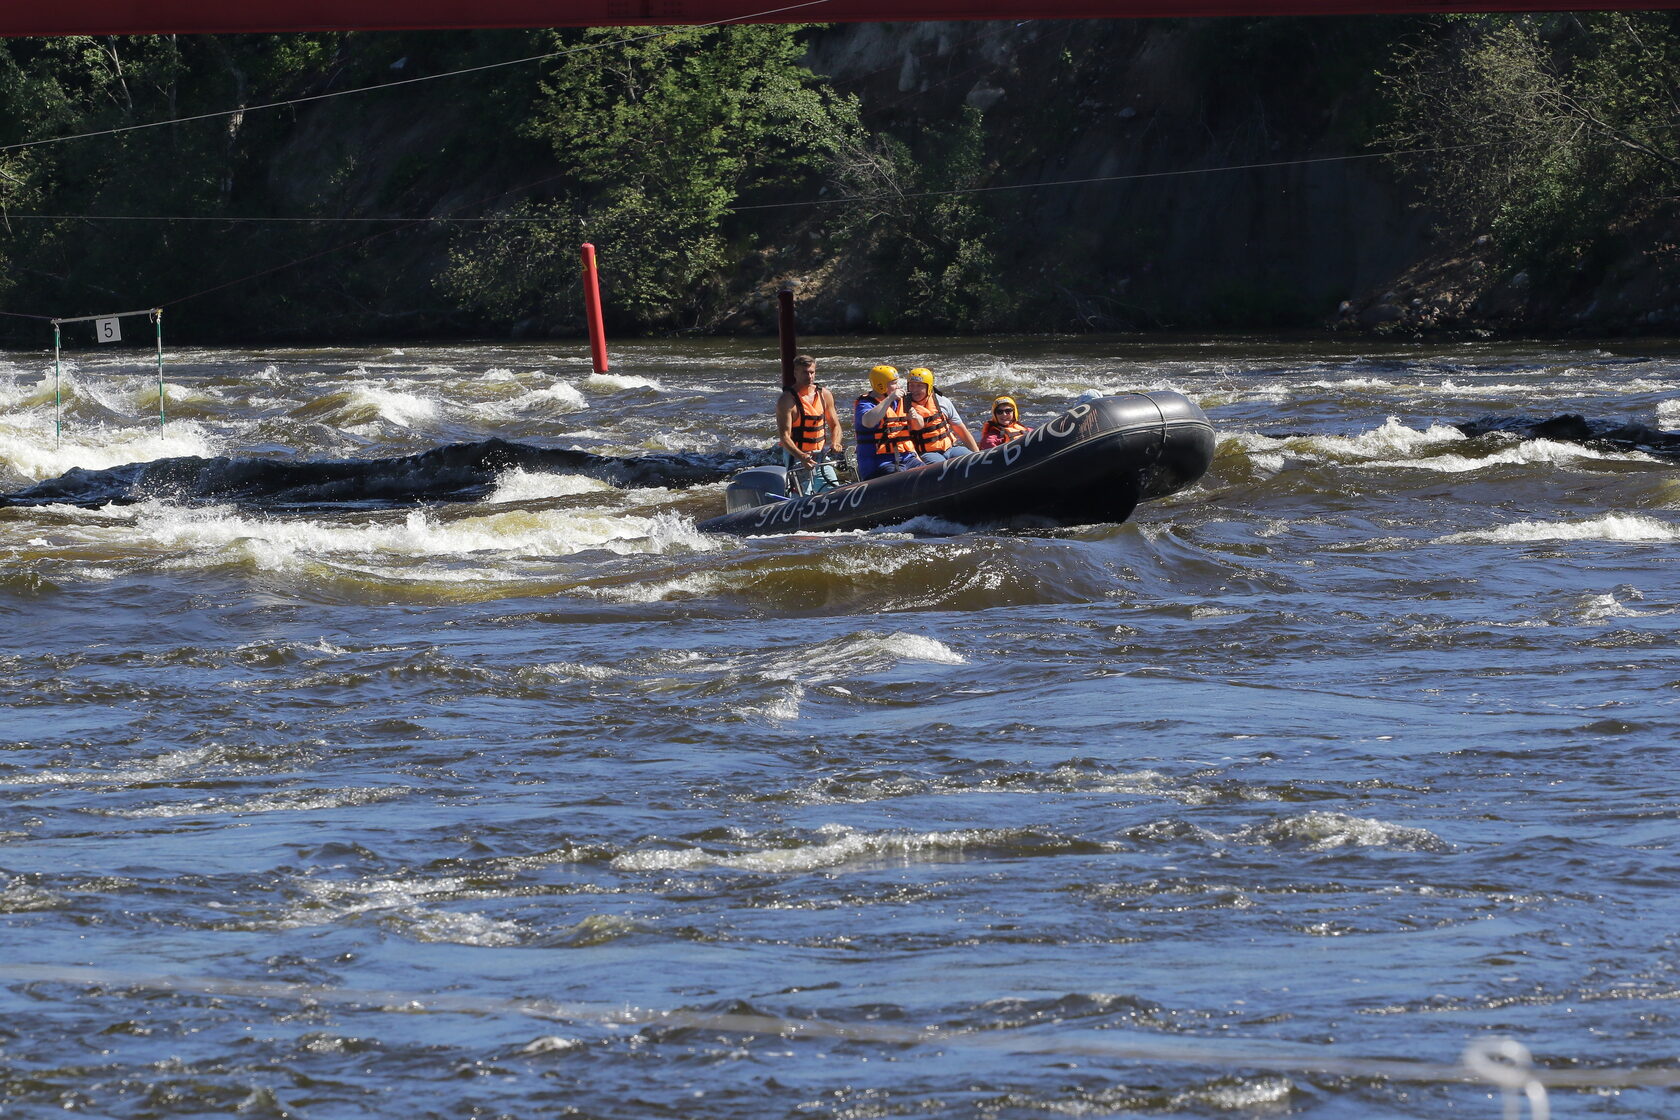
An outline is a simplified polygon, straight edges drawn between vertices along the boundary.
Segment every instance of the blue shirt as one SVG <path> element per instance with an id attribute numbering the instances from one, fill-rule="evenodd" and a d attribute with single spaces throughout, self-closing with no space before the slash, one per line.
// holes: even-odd
<path id="1" fill-rule="evenodd" d="M 858 399 L 854 412 L 854 422 L 859 479 L 867 479 L 883 472 L 883 466 L 892 471 L 894 464 L 905 467 L 921 465 L 920 457 L 911 452 L 895 456 L 879 456 L 875 449 L 875 439 L 880 427 L 866 427 L 862 420 L 864 413 L 876 407 L 880 402 L 867 395 Z"/>

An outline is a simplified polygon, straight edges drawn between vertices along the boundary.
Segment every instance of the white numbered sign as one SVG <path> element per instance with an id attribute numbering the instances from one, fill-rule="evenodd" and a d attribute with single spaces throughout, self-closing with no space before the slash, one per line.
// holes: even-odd
<path id="1" fill-rule="evenodd" d="M 101 343 L 120 341 L 121 337 L 119 318 L 115 317 L 95 319 L 97 341 Z"/>

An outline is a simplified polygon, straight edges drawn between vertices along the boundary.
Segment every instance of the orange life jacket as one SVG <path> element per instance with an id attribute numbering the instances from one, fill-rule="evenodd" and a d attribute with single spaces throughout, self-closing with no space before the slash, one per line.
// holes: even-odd
<path id="1" fill-rule="evenodd" d="M 1022 437 L 1031 430 L 1017 420 L 1001 426 L 994 418 L 987 420 L 984 426 L 982 438 L 985 439 L 994 435 L 1000 437 L 1000 442 L 1007 442 Z"/>
<path id="2" fill-rule="evenodd" d="M 824 390 L 819 387 L 816 391 L 816 412 L 806 412 L 806 401 L 797 390 L 793 391 L 795 407 L 790 436 L 794 444 L 801 452 L 810 453 L 824 449 L 828 441 L 828 409 L 824 402 Z"/>
<path id="3" fill-rule="evenodd" d="M 919 431 L 911 429 L 917 451 L 943 452 L 958 442 L 948 421 L 933 395 L 930 391 L 921 402 L 909 402 L 909 407 L 923 418 L 923 426 Z"/>
<path id="4" fill-rule="evenodd" d="M 901 400 L 887 408 L 878 427 L 872 430 L 875 452 L 879 455 L 895 455 L 916 450 L 903 401 Z M 865 395 L 858 398 L 859 404 L 867 401 L 872 408 L 880 403 L 873 396 Z"/>

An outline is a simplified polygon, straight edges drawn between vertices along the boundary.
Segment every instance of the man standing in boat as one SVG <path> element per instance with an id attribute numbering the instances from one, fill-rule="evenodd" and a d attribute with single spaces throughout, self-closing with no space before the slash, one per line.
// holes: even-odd
<path id="1" fill-rule="evenodd" d="M 934 391 L 934 377 L 930 369 L 919 367 L 909 371 L 908 384 L 907 416 L 917 450 L 925 462 L 939 462 L 979 450 L 975 440 L 948 397 Z"/>
<path id="2" fill-rule="evenodd" d="M 777 402 L 777 425 L 784 466 L 803 475 L 806 480 L 798 491 L 805 495 L 839 485 L 834 464 L 843 458 L 843 434 L 832 393 L 816 382 L 816 360 L 808 354 L 793 357 L 790 370 L 783 376 L 783 390 Z"/>
<path id="3" fill-rule="evenodd" d="M 875 365 L 869 372 L 871 391 L 857 399 L 855 410 L 858 467 L 859 479 L 865 479 L 922 466 L 924 462 L 916 452 L 905 404 L 905 383 L 894 366 Z"/>

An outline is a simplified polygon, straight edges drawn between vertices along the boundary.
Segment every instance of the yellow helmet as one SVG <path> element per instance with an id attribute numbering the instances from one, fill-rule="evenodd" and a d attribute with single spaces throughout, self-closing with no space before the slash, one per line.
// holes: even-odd
<path id="1" fill-rule="evenodd" d="M 1009 396 L 999 396 L 994 399 L 993 406 L 993 413 L 996 413 L 999 406 L 1006 404 L 1019 415 L 1019 411 L 1015 400 Z"/>
<path id="2" fill-rule="evenodd" d="M 874 366 L 869 372 L 870 385 L 873 392 L 880 393 L 885 393 L 898 378 L 899 374 L 897 368 L 883 364 Z"/>
<path id="3" fill-rule="evenodd" d="M 910 370 L 907 376 L 910 379 L 919 380 L 923 382 L 931 394 L 934 388 L 934 376 L 931 370 L 924 367 L 918 367 Z"/>

